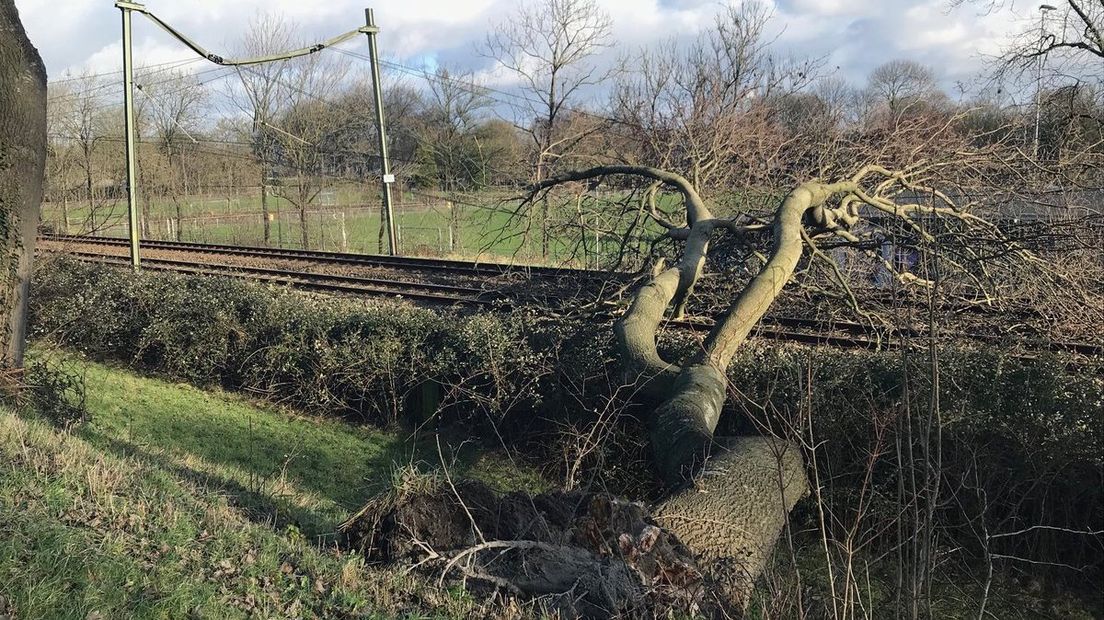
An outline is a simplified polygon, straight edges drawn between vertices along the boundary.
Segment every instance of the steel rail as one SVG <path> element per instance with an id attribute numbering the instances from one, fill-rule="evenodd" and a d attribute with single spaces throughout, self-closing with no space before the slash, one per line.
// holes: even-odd
<path id="1" fill-rule="evenodd" d="M 532 277 L 568 277 L 586 279 L 609 278 L 611 273 L 591 270 L 488 262 L 463 261 L 444 259 L 404 257 L 323 251 L 220 244 L 143 240 L 141 246 L 150 249 L 194 252 L 291 260 L 307 260 L 315 262 L 373 267 L 413 269 L 477 276 L 499 276 L 511 274 L 521 274 Z M 90 244 L 122 247 L 128 243 L 125 239 L 95 236 L 42 234 L 40 238 L 47 241 Z"/>
<path id="2" fill-rule="evenodd" d="M 213 263 L 203 263 L 151 258 L 144 261 L 146 268 L 152 270 L 191 274 L 223 276 L 287 285 L 307 290 L 336 293 L 402 298 L 441 305 L 493 306 L 502 302 L 502 296 L 495 292 L 480 289 L 423 283 L 417 283 L 283 270 Z M 130 260 L 124 256 L 47 249 L 43 252 L 74 257 L 83 262 L 128 265 Z"/>
<path id="3" fill-rule="evenodd" d="M 633 274 L 582 269 L 426 258 L 405 257 L 266 247 L 168 241 L 142 241 L 142 247 L 158 250 L 217 254 L 222 255 L 308 261 L 319 263 L 444 273 L 478 277 L 500 277 L 519 273 L 528 277 L 549 278 L 571 278 L 593 281 L 632 278 Z M 126 239 L 85 235 L 68 235 L 42 234 L 41 239 L 63 243 L 79 243 L 121 247 L 126 245 Z M 940 309 L 957 313 L 992 314 L 994 309 L 977 304 L 953 303 L 944 301 L 937 304 Z M 893 303 L 893 292 L 875 290 L 862 293 L 881 303 Z M 922 302 L 903 295 L 896 303 L 910 305 Z M 1027 316 L 1032 313 L 1019 310 L 1016 315 Z M 868 325 L 854 324 L 859 327 L 869 329 Z"/>
<path id="4" fill-rule="evenodd" d="M 893 328 L 880 332 L 860 323 L 829 321 L 791 317 L 765 316 L 753 334 L 767 338 L 788 340 L 805 344 L 817 344 L 843 348 L 898 349 L 910 342 L 922 341 L 929 336 L 922 331 L 908 328 Z M 1085 342 L 1021 339 L 1021 343 L 1029 350 L 1073 353 L 1089 357 L 1104 357 L 1104 346 Z M 970 340 L 992 344 L 1007 344 L 1011 341 L 1005 336 L 972 332 L 947 331 L 944 335 L 952 338 Z M 707 333 L 714 325 L 713 321 L 667 320 L 665 326 Z M 797 332 L 776 329 L 770 326 L 793 328 L 809 328 L 811 332 Z M 849 335 L 840 335 L 832 332 L 845 332 Z"/>

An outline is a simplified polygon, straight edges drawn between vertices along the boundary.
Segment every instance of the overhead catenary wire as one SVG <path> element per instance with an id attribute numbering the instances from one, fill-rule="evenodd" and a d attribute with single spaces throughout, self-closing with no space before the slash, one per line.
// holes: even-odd
<path id="1" fill-rule="evenodd" d="M 209 51 L 140 5 L 128 9 L 142 14 L 195 53 L 213 63 L 224 66 L 244 66 L 291 59 L 316 53 L 328 48 L 339 44 L 358 35 L 375 30 L 368 27 L 362 27 L 340 34 L 325 41 L 297 49 L 260 56 L 237 59 L 231 59 Z"/>
<path id="2" fill-rule="evenodd" d="M 273 76 L 263 76 L 325 105 L 342 110 L 343 105 L 320 96 L 279 77 Z M 381 65 L 418 77 L 422 77 L 429 80 L 441 79 L 439 76 L 410 67 L 389 61 L 380 60 Z M 488 90 L 507 96 L 524 99 L 523 95 L 517 95 L 468 83 L 468 82 L 448 77 L 449 81 L 458 83 L 472 89 L 475 94 L 482 94 L 482 90 Z M 639 129 L 636 125 L 628 122 L 572 108 L 561 107 L 561 109 L 589 116 L 612 123 L 620 124 Z M 342 48 L 334 47 L 333 51 L 350 55 L 368 61 L 368 57 Z M 391 155 L 391 158 L 401 162 L 415 165 L 420 162 Z M 628 134 L 616 134 L 616 136 L 638 140 L 644 140 L 639 136 Z M 511 106 L 510 102 L 488 96 L 488 99 Z M 248 67 L 243 67 L 244 70 L 249 71 L 260 77 L 262 76 Z M 354 151 L 345 151 L 350 154 L 358 154 Z M 538 100 L 526 99 L 532 103 Z"/>
<path id="3" fill-rule="evenodd" d="M 217 67 L 189 75 L 193 77 L 222 71 L 221 75 L 213 76 L 207 79 L 186 84 L 178 88 L 156 93 L 156 96 L 164 96 L 174 94 L 188 88 L 195 87 L 201 87 L 225 78 L 233 72 L 233 68 L 225 67 Z M 83 109 L 88 112 L 92 112 L 119 107 L 121 104 L 117 102 L 100 103 Z M 140 86 L 144 88 L 179 81 L 181 76 L 171 77 L 152 82 L 141 82 Z M 75 99 L 87 96 L 99 87 L 71 96 Z M 51 100 L 50 104 L 64 103 L 67 98 L 59 98 L 59 100 Z M 103 100 L 107 95 L 96 95 L 94 99 Z"/>
<path id="4" fill-rule="evenodd" d="M 158 110 L 162 114 L 163 118 L 167 119 L 187 136 L 193 143 L 198 144 L 197 139 L 159 104 L 156 100 L 147 93 L 140 84 L 136 84 L 137 90 L 143 94 Z"/>
<path id="5" fill-rule="evenodd" d="M 47 84 L 61 84 L 104 77 L 121 75 L 124 72 L 120 69 L 102 73 L 74 75 L 70 77 L 51 80 Z M 201 58 L 189 57 L 189 58 L 144 65 L 143 68 L 149 69 L 164 67 L 156 70 L 159 72 L 203 61 Z"/>
<path id="6" fill-rule="evenodd" d="M 475 84 L 464 80 L 439 75 L 420 69 L 395 62 L 380 59 L 380 64 L 393 70 L 413 76 L 440 82 L 446 81 L 460 86 L 472 93 L 482 95 L 500 104 L 513 105 L 511 101 L 505 101 L 503 97 L 535 104 L 541 103 L 539 100 L 520 94 Z M 234 70 L 244 70 L 261 77 L 250 65 L 257 62 L 229 61 L 217 67 L 193 74 L 199 75 L 217 72 L 224 72 L 211 79 L 195 83 L 201 86 L 224 78 L 232 74 Z M 359 59 L 370 60 L 367 56 L 339 47 L 332 47 L 337 39 L 343 41 L 364 30 L 363 28 L 331 39 L 323 47 L 313 46 L 297 50 L 298 56 L 327 49 Z M 311 92 L 282 78 L 274 76 L 263 76 L 325 105 L 339 108 L 344 106 Z M 640 129 L 635 124 L 619 119 L 576 108 L 561 107 L 562 110 L 587 116 L 609 123 L 623 125 L 636 129 Z M 343 154 L 379 158 L 380 154 L 355 150 L 318 147 L 321 153 L 334 155 Z M 305 145 L 312 145 L 310 141 L 266 122 L 266 126 Z M 148 96 L 144 88 L 172 81 L 177 78 L 169 78 L 151 83 L 144 83 L 138 87 Z M 392 159 L 408 164 L 417 164 L 417 161 L 392 155 Z M 118 104 L 104 104 L 93 109 L 111 108 Z M 619 137 L 640 138 L 631 134 L 617 133 Z M 498 98 L 487 93 L 493 93 L 500 96 Z M 168 95 L 178 91 L 168 91 Z M 245 59 L 251 61 L 257 59 Z"/>
<path id="7" fill-rule="evenodd" d="M 77 99 L 88 96 L 89 93 L 100 91 L 110 91 L 115 90 L 122 91 L 123 86 L 116 81 L 103 81 L 86 89 L 78 90 L 55 96 L 50 99 L 50 103 L 63 102 L 72 99 Z M 157 65 L 145 65 L 137 67 L 136 71 L 143 80 L 149 80 L 152 76 L 175 70 L 192 63 L 202 62 L 204 59 L 192 59 L 187 63 L 154 69 Z M 222 67 L 215 67 L 210 69 L 189 73 L 182 73 L 147 84 L 157 84 L 179 80 L 182 75 L 194 76 L 203 75 L 215 71 L 226 70 Z M 77 77 L 61 82 L 53 82 L 49 84 L 67 83 L 71 81 L 86 81 L 95 82 L 105 74 L 97 74 Z"/>

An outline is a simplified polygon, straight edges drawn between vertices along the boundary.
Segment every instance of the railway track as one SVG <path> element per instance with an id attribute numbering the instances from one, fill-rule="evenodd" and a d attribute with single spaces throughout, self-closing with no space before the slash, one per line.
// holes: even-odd
<path id="1" fill-rule="evenodd" d="M 323 274 L 207 262 L 201 263 L 177 260 L 148 258 L 143 260 L 143 269 L 201 275 L 218 275 L 291 286 L 302 289 L 321 292 L 401 298 L 441 305 L 467 305 L 490 306 L 504 298 L 498 292 L 470 287 L 327 274 Z M 52 254 L 63 254 L 87 262 L 95 262 L 129 266 L 129 257 L 93 253 L 58 250 L 46 250 Z"/>
<path id="2" fill-rule="evenodd" d="M 424 271 L 481 277 L 498 277 L 511 274 L 519 274 L 531 277 L 554 278 L 565 277 L 584 279 L 609 278 L 609 273 L 582 269 L 444 259 L 377 255 L 220 244 L 143 240 L 141 246 L 148 249 L 192 252 L 230 256 L 287 260 L 302 260 L 316 263 Z M 50 241 L 124 248 L 129 247 L 129 241 L 124 239 L 82 235 L 66 235 L 44 234 L 40 238 Z"/>
<path id="3" fill-rule="evenodd" d="M 814 319 L 772 316 L 762 318 L 753 335 L 762 338 L 847 349 L 899 349 L 908 342 L 925 342 L 928 336 L 919 330 L 905 329 L 895 329 L 877 330 L 866 324 L 844 321 L 822 321 Z M 1021 343 L 1025 349 L 1036 351 L 1067 352 L 1090 357 L 1104 357 L 1104 346 L 1091 343 L 1044 340 L 1039 339 L 1029 340 L 1024 339 Z M 945 332 L 943 336 L 961 340 L 970 340 L 995 345 L 1010 343 L 1008 337 L 974 332 Z M 713 327 L 713 322 L 667 321 L 667 326 L 699 332 L 707 332 Z M 809 331 L 794 331 L 802 328 Z"/>
<path id="4" fill-rule="evenodd" d="M 520 301 L 534 303 L 534 299 L 523 300 L 498 290 L 454 285 L 297 271 L 212 262 L 201 262 L 155 258 L 144 258 L 143 269 L 200 275 L 213 275 L 273 283 L 318 292 L 402 299 L 440 306 L 460 306 L 506 309 Z M 777 340 L 850 349 L 898 348 L 908 340 L 926 338 L 922 331 L 910 329 L 878 330 L 866 324 L 847 321 L 827 321 L 796 317 L 766 316 L 755 331 L 758 337 Z M 389 268 L 413 260 L 417 269 L 438 270 L 431 265 L 438 262 L 447 264 L 446 271 L 487 276 L 489 272 L 472 270 L 492 269 L 496 277 L 510 272 L 511 266 L 432 259 L 415 259 L 369 256 L 333 253 L 171 242 L 148 242 L 149 248 L 194 251 L 195 247 L 216 249 L 211 254 L 315 260 L 315 255 L 324 257 L 320 262 L 351 264 L 385 259 Z M 1104 356 L 1104 347 L 1090 343 L 1048 341 L 1025 342 L 1031 349 L 1070 352 L 1088 356 Z M 59 249 L 47 249 L 47 253 L 68 255 L 82 261 L 105 263 L 123 266 L 129 265 L 129 256 Z M 110 245 L 126 245 L 126 240 L 76 236 L 46 236 L 49 240 Z M 670 320 L 666 326 L 702 332 L 710 330 L 713 322 Z M 958 338 L 993 343 L 1007 342 L 999 335 L 957 332 L 949 335 Z M 593 278 L 597 272 L 556 268 L 539 268 L 546 278 L 580 273 Z"/>

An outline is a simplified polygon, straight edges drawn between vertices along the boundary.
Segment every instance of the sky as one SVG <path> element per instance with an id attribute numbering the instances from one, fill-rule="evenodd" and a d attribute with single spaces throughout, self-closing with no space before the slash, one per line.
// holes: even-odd
<path id="1" fill-rule="evenodd" d="M 984 2 L 951 9 L 948 0 L 766 0 L 773 13 L 768 29 L 778 53 L 825 59 L 825 70 L 861 86 L 874 66 L 899 58 L 915 59 L 934 68 L 945 90 L 954 97 L 958 81 L 968 81 L 984 69 L 985 55 L 997 53 L 1006 35 L 1034 22 L 1036 3 L 1013 1 L 996 11 L 986 11 Z M 277 12 L 296 25 L 305 40 L 319 41 L 364 24 L 364 2 L 374 2 L 381 52 L 387 59 L 415 66 L 445 65 L 495 74 L 489 61 L 475 51 L 491 25 L 509 15 L 517 0 L 161 0 L 146 0 L 145 7 L 213 52 L 226 54 L 260 11 Z M 32 42 L 39 48 L 52 80 L 87 70 L 97 74 L 121 68 L 120 13 L 112 0 L 15 0 Z M 596 0 L 612 19 L 615 46 L 605 53 L 604 61 L 612 61 L 618 55 L 673 36 L 690 37 L 709 26 L 723 3 L 717 0 Z M 190 58 L 192 53 L 144 18 L 135 15 L 135 62 L 150 64 Z M 363 52 L 367 44 L 359 37 L 345 46 Z"/>

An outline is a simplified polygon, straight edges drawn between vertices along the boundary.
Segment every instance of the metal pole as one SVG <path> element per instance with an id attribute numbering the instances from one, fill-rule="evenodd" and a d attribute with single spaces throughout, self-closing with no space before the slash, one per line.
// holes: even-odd
<path id="1" fill-rule="evenodd" d="M 130 244 L 130 255 L 132 266 L 135 271 L 140 270 L 139 224 L 138 220 L 136 170 L 135 130 L 133 96 L 132 25 L 131 10 L 145 10 L 141 4 L 119 1 L 114 5 L 122 11 L 123 63 L 124 81 L 125 147 L 128 205 L 128 217 Z"/>
<path id="2" fill-rule="evenodd" d="M 374 21 L 374 14 L 371 8 L 365 8 L 366 26 L 362 31 L 367 35 L 369 46 L 369 51 L 376 111 L 376 119 L 380 153 L 383 196 L 384 220 L 381 224 L 386 226 L 390 255 L 398 254 L 397 239 L 392 202 L 391 185 L 394 181 L 394 177 L 390 171 L 384 120 L 383 103 L 376 36 L 379 30 Z"/>
<path id="3" fill-rule="evenodd" d="M 1048 11 L 1056 10 L 1056 7 L 1046 4 L 1039 5 L 1040 17 L 1040 50 L 1037 66 L 1037 71 L 1036 92 L 1034 134 L 1033 147 L 1033 159 L 1038 160 L 1039 139 L 1041 118 L 1041 106 L 1042 102 L 1041 85 L 1043 68 L 1045 61 L 1045 54 L 1041 52 L 1045 43 L 1046 31 L 1045 19 Z"/>

